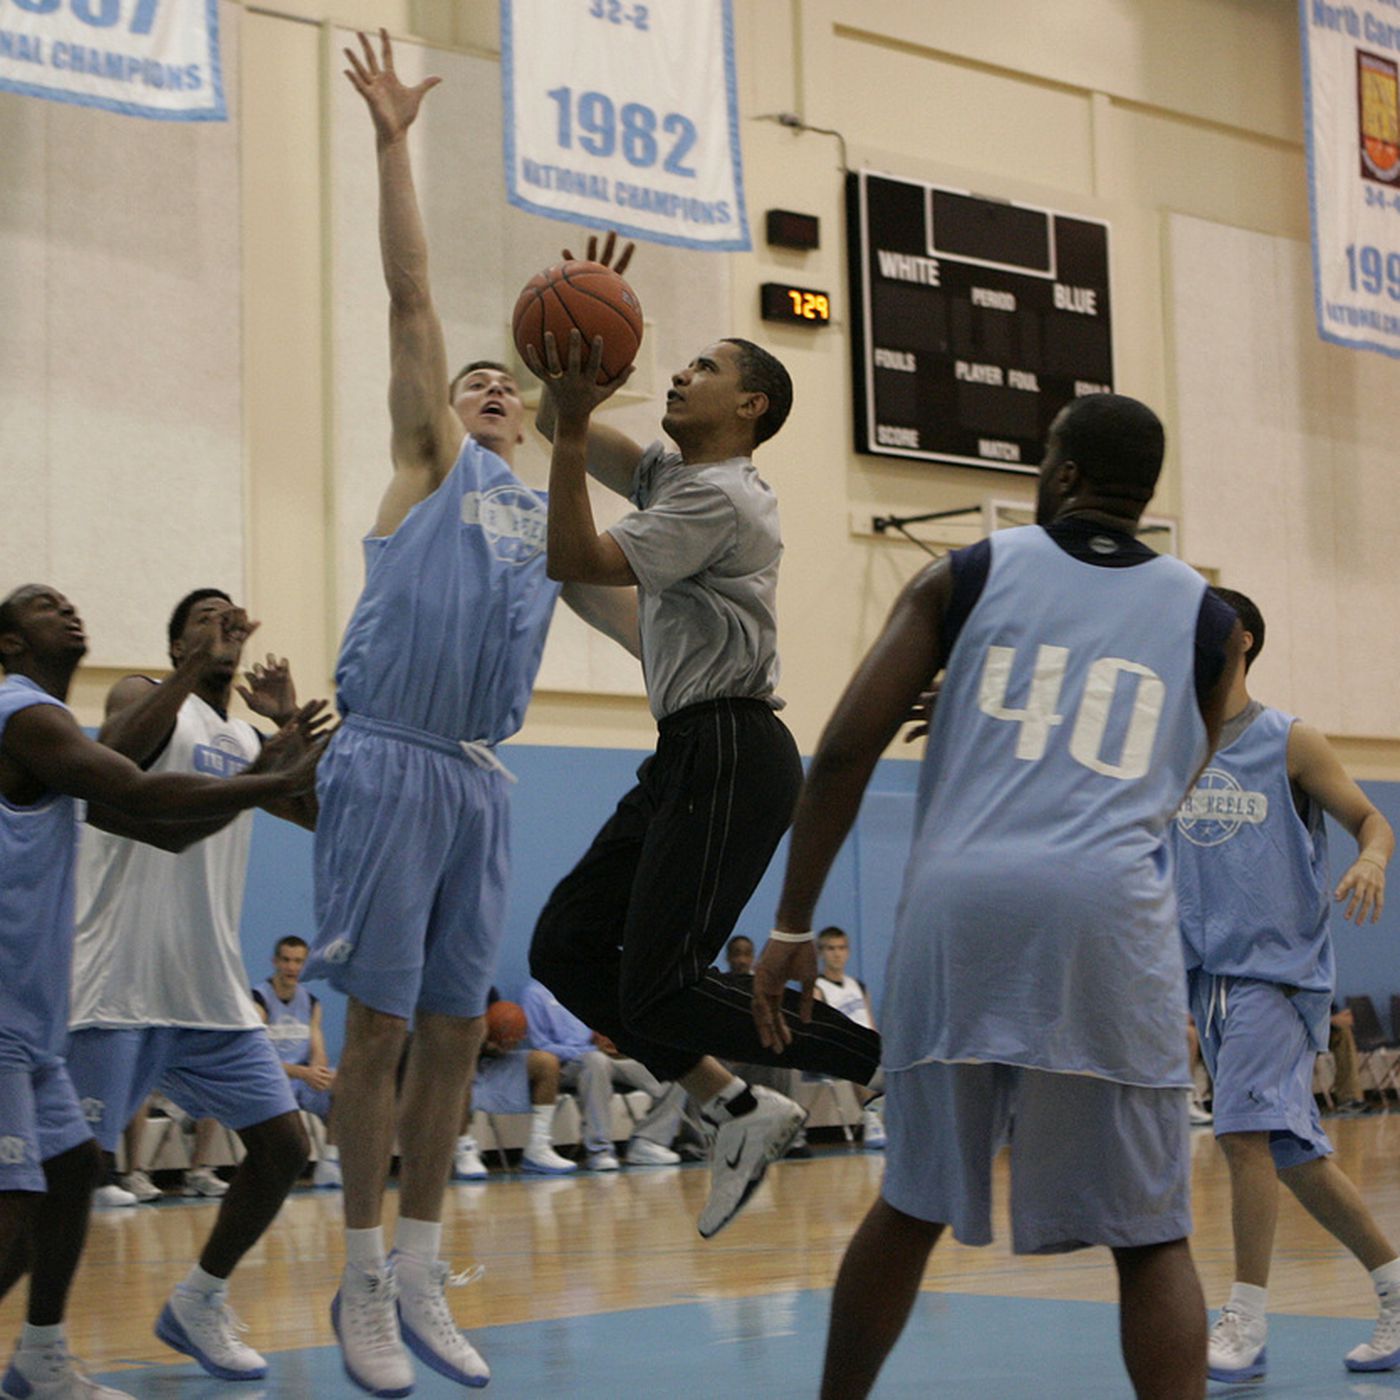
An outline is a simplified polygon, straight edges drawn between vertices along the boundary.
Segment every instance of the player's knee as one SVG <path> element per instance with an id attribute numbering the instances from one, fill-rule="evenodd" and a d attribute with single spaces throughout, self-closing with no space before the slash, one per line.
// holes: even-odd
<path id="1" fill-rule="evenodd" d="M 52 1197 L 87 1198 L 101 1183 L 105 1175 L 106 1167 L 104 1156 L 95 1139 L 89 1139 L 71 1149 L 46 1160 L 43 1164 L 47 1194 Z"/>
<path id="2" fill-rule="evenodd" d="M 299 1113 L 288 1113 L 264 1122 L 243 1135 L 248 1157 L 262 1171 L 274 1178 L 295 1180 L 309 1160 L 310 1152 L 309 1138 Z"/>

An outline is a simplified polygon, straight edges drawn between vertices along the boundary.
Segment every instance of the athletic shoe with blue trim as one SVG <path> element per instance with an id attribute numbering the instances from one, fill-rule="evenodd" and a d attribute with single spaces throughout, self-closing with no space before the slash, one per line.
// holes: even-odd
<path id="1" fill-rule="evenodd" d="M 1267 1369 L 1266 1347 L 1267 1320 L 1254 1319 L 1226 1303 L 1210 1334 L 1208 1348 L 1208 1375 L 1211 1380 L 1224 1383 L 1235 1383 L 1263 1378 Z"/>
<path id="2" fill-rule="evenodd" d="M 266 1359 L 241 1341 L 238 1334 L 247 1330 L 229 1305 L 226 1288 L 205 1293 L 181 1284 L 176 1287 L 157 1320 L 154 1330 L 156 1336 L 170 1347 L 191 1357 L 209 1374 L 221 1379 L 238 1381 L 262 1378 L 268 1372 Z"/>
<path id="3" fill-rule="evenodd" d="M 131 1394 L 102 1385 L 85 1375 L 63 1340 L 47 1346 L 16 1350 L 0 1385 L 0 1395 L 9 1400 L 136 1400 Z"/>
<path id="4" fill-rule="evenodd" d="M 446 1261 L 438 1260 L 428 1264 L 396 1251 L 389 1257 L 399 1286 L 398 1312 L 401 1335 L 406 1346 L 421 1362 L 456 1383 L 473 1388 L 484 1387 L 491 1378 L 490 1368 L 456 1324 L 444 1293 L 448 1287 L 463 1287 L 481 1277 L 485 1270 L 479 1267 L 454 1274 Z"/>
<path id="5" fill-rule="evenodd" d="M 331 1307 L 332 1323 L 341 1348 L 343 1366 L 351 1381 L 371 1395 L 388 1399 L 410 1395 L 414 1388 L 415 1374 L 400 1332 L 397 1307 L 398 1288 L 393 1269 L 387 1265 L 370 1270 L 347 1265 Z"/>
<path id="6" fill-rule="evenodd" d="M 1344 1364 L 1348 1370 L 1361 1372 L 1393 1370 L 1400 1366 L 1400 1297 L 1389 1297 L 1382 1300 L 1379 1316 L 1370 1341 L 1360 1345 L 1347 1354 Z"/>

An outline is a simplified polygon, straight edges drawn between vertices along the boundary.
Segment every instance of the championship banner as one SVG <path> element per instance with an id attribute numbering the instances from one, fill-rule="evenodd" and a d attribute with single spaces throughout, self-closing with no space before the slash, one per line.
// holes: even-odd
<path id="1" fill-rule="evenodd" d="M 529 212 L 664 244 L 724 251 L 744 251 L 751 247 L 743 192 L 730 0 L 501 0 L 505 165 L 508 202 Z"/>
<path id="2" fill-rule="evenodd" d="M 220 64 L 217 0 L 0 0 L 0 90 L 164 120 L 227 120 Z"/>
<path id="3" fill-rule="evenodd" d="M 1321 338 L 1338 344 L 1400 356 L 1400 0 L 1357 0 L 1344 4 L 1300 0 L 1306 135 L 1317 322 Z"/>

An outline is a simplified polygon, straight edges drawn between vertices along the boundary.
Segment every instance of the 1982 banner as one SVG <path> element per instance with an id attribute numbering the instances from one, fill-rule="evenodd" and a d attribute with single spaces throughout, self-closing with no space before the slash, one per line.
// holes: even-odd
<path id="1" fill-rule="evenodd" d="M 170 120 L 225 120 L 227 115 L 220 68 L 217 0 L 0 0 L 0 90 L 103 108 L 127 114 Z"/>
<path id="2" fill-rule="evenodd" d="M 1320 336 L 1335 343 L 1400 356 L 1400 0 L 1359 0 L 1338 4 L 1320 0 L 1300 0 L 1300 6 L 1316 309 Z"/>
<path id="3" fill-rule="evenodd" d="M 531 212 L 662 243 L 718 250 L 746 250 L 751 246 L 743 195 L 730 0 L 501 0 L 502 55 L 507 195 L 512 204 Z"/>

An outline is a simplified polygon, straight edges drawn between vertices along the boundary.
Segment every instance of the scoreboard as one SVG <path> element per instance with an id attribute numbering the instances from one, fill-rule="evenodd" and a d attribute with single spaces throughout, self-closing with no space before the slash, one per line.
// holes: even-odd
<path id="1" fill-rule="evenodd" d="M 1113 390 L 1108 225 L 1104 222 L 862 170 L 847 178 L 857 452 L 1025 472 L 1037 470 L 1046 433 L 1056 413 L 1073 397 Z"/>

